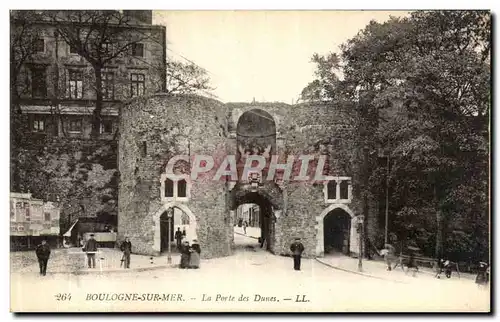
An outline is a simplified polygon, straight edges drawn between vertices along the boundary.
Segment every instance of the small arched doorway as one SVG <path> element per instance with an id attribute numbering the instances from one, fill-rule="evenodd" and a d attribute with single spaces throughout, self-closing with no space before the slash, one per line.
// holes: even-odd
<path id="1" fill-rule="evenodd" d="M 323 219 L 324 233 L 324 254 L 340 253 L 349 255 L 350 244 L 351 216 L 346 211 L 340 208 L 335 208 L 328 213 Z"/>
<path id="2" fill-rule="evenodd" d="M 170 243 L 172 252 L 178 251 L 177 242 L 175 235 L 178 230 L 182 235 L 182 240 L 186 240 L 190 242 L 195 239 L 197 239 L 197 223 L 196 218 L 187 206 L 177 203 L 165 204 L 159 211 L 157 211 L 154 217 L 155 226 L 153 250 L 161 253 L 167 251 Z M 169 212 L 173 215 L 169 218 Z"/>

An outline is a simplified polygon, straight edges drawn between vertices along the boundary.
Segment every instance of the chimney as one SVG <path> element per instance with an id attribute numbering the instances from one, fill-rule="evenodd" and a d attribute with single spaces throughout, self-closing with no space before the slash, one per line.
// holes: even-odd
<path id="1" fill-rule="evenodd" d="M 123 10 L 123 14 L 131 18 L 137 22 L 139 23 L 152 25 L 152 10 Z"/>

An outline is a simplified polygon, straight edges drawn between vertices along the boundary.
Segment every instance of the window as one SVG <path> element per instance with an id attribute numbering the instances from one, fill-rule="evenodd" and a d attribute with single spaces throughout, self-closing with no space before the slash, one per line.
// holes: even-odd
<path id="1" fill-rule="evenodd" d="M 78 52 L 75 46 L 74 45 L 70 45 L 69 48 L 70 55 L 71 54 L 78 54 Z"/>
<path id="2" fill-rule="evenodd" d="M 31 217 L 30 209 L 29 204 L 30 203 L 24 203 L 25 213 L 25 221 L 30 221 Z"/>
<path id="3" fill-rule="evenodd" d="M 178 181 L 178 194 L 177 192 L 178 197 L 187 197 L 187 185 L 186 180 L 182 179 Z"/>
<path id="4" fill-rule="evenodd" d="M 142 156 L 145 157 L 147 156 L 147 143 L 146 141 L 142 141 Z"/>
<path id="5" fill-rule="evenodd" d="M 112 44 L 108 42 L 105 42 L 101 44 L 101 53 L 105 54 L 103 55 L 107 55 L 111 56 L 113 53 L 113 51 Z"/>
<path id="6" fill-rule="evenodd" d="M 174 195 L 174 182 L 170 179 L 167 178 L 165 181 L 165 197 L 173 197 Z"/>
<path id="7" fill-rule="evenodd" d="M 45 117 L 37 115 L 36 114 L 33 118 L 33 126 L 32 131 L 35 132 L 45 132 Z"/>
<path id="8" fill-rule="evenodd" d="M 69 119 L 69 132 L 82 132 L 82 119 L 73 118 L 75 119 Z"/>
<path id="9" fill-rule="evenodd" d="M 11 201 L 10 204 L 10 217 L 11 221 L 15 221 L 15 212 L 16 214 L 15 206 L 13 201 Z"/>
<path id="10" fill-rule="evenodd" d="M 145 56 L 144 55 L 144 44 L 140 43 L 134 43 L 131 48 L 132 54 L 132 56 L 141 57 Z"/>
<path id="11" fill-rule="evenodd" d="M 33 46 L 33 51 L 36 53 L 41 52 L 45 52 L 45 42 L 43 38 L 39 38 L 35 40 L 34 39 Z"/>
<path id="12" fill-rule="evenodd" d="M 329 181 L 327 187 L 327 199 L 336 199 L 336 188 L 337 184 L 335 180 L 331 180 L 333 181 Z"/>
<path id="13" fill-rule="evenodd" d="M 145 78 L 144 74 L 132 73 L 131 76 L 131 97 L 134 97 L 144 95 L 145 91 Z"/>
<path id="14" fill-rule="evenodd" d="M 70 70 L 69 73 L 69 97 L 75 99 L 81 99 L 83 96 L 83 73 L 82 71 L 74 70 Z"/>
<path id="15" fill-rule="evenodd" d="M 31 69 L 32 94 L 32 97 L 37 98 L 45 98 L 47 94 L 46 73 L 46 69 L 43 67 L 35 67 Z"/>
<path id="16" fill-rule="evenodd" d="M 180 175 L 166 174 L 161 174 L 161 180 L 160 178 L 162 195 L 161 197 L 164 202 L 171 201 L 171 200 L 178 201 L 188 201 L 190 197 L 190 186 L 189 177 L 186 175 L 178 176 Z"/>
<path id="17" fill-rule="evenodd" d="M 349 199 L 348 196 L 349 195 L 348 188 L 349 184 L 347 180 L 342 180 L 340 184 L 340 199 Z"/>
<path id="18" fill-rule="evenodd" d="M 100 75 L 102 75 L 101 80 L 102 78 L 102 94 L 104 99 L 106 99 L 110 100 L 114 99 L 114 73 L 112 72 L 104 72 Z"/>
<path id="19" fill-rule="evenodd" d="M 45 212 L 44 215 L 44 221 L 49 222 L 51 221 L 51 214 L 49 212 Z"/>
<path id="20" fill-rule="evenodd" d="M 113 121 L 111 120 L 102 120 L 101 125 L 101 129 L 100 133 L 103 134 L 111 134 L 113 131 Z"/>
<path id="21" fill-rule="evenodd" d="M 330 177 L 329 181 L 324 183 L 324 187 L 323 191 L 324 193 L 325 203 L 351 203 L 352 199 L 352 188 L 351 177 Z"/>

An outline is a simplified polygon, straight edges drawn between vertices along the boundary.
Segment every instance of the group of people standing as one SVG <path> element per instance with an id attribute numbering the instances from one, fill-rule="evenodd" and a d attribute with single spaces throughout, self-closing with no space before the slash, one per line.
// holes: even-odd
<path id="1" fill-rule="evenodd" d="M 201 249 L 199 243 L 195 238 L 190 246 L 189 241 L 184 241 L 179 250 L 181 254 L 180 266 L 178 266 L 182 269 L 186 269 L 190 268 L 197 269 L 200 267 L 200 261 Z"/>
<path id="2" fill-rule="evenodd" d="M 395 248 L 389 244 L 385 244 L 384 249 L 381 250 L 380 253 L 384 258 L 385 262 L 387 266 L 387 270 L 390 271 L 398 265 L 398 262 L 393 268 L 392 265 L 396 261 L 397 257 L 395 253 Z M 441 258 L 437 260 L 437 272 L 435 276 L 436 278 L 440 279 L 441 274 L 444 273 L 447 278 L 451 278 L 453 269 L 452 262 L 447 259 Z M 481 286 L 489 284 L 489 265 L 484 262 L 479 262 L 478 272 L 476 276 L 475 283 Z M 407 269 L 406 273 L 413 269 L 413 277 L 418 272 L 418 268 L 414 252 L 411 252 L 406 263 Z"/>

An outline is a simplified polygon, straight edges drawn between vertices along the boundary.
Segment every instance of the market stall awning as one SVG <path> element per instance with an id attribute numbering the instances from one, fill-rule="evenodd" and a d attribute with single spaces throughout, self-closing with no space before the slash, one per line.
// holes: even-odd
<path id="1" fill-rule="evenodd" d="M 63 236 L 66 237 L 71 237 L 71 234 L 72 230 L 78 222 L 78 218 L 75 222 Z"/>

